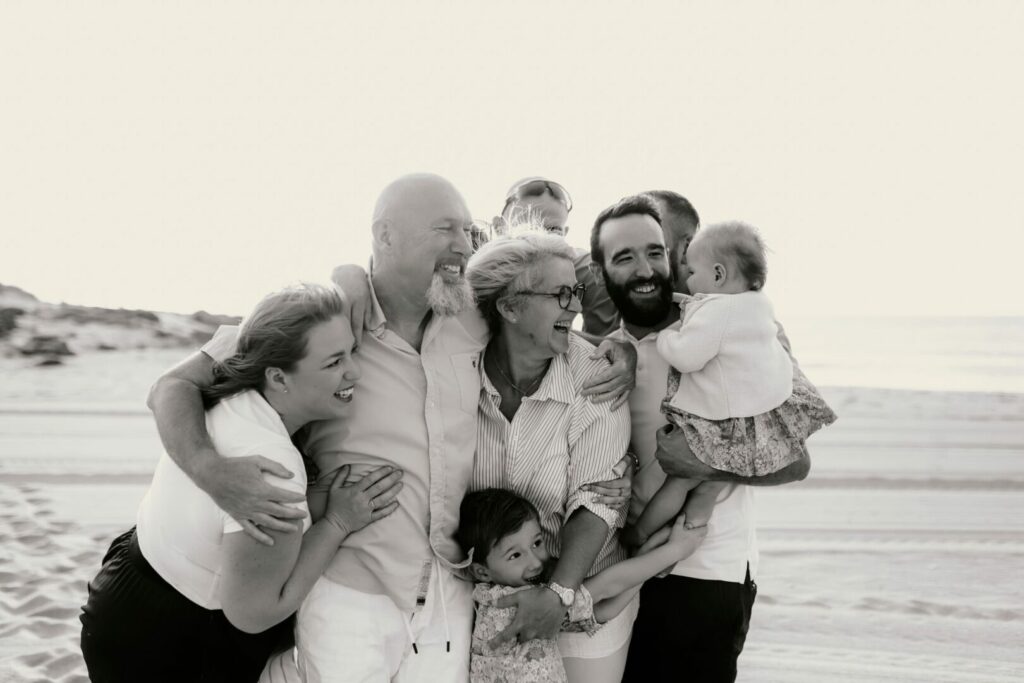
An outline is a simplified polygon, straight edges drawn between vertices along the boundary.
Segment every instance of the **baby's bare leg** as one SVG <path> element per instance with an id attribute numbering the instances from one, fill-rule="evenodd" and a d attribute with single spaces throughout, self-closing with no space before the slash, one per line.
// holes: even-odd
<path id="1" fill-rule="evenodd" d="M 708 523 L 719 494 L 728 485 L 723 482 L 706 482 L 699 483 L 686 498 L 684 508 L 686 528 L 696 528 L 704 526 Z"/>

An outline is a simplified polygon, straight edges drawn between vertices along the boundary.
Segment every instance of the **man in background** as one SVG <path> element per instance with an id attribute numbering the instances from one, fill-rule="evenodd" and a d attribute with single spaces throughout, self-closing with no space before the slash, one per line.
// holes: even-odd
<path id="1" fill-rule="evenodd" d="M 655 201 L 660 215 L 665 244 L 669 251 L 670 268 L 674 283 L 674 291 L 689 294 L 686 284 L 688 273 L 686 269 L 686 251 L 700 225 L 700 219 L 694 207 L 684 196 L 670 190 L 654 190 L 643 193 Z"/>
<path id="2" fill-rule="evenodd" d="M 514 184 L 507 192 L 499 226 L 528 222 L 537 222 L 547 233 L 565 238 L 569 230 L 568 218 L 573 205 L 571 197 L 565 188 L 558 183 L 539 176 L 525 178 Z M 590 251 L 577 248 L 574 263 L 577 281 L 587 286 L 582 302 L 583 331 L 591 336 L 604 337 L 618 327 L 619 316 L 605 289 L 593 271 Z"/>

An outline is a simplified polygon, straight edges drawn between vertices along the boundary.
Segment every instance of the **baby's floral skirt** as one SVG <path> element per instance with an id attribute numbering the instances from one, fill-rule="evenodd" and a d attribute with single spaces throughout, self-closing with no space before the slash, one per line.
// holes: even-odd
<path id="1" fill-rule="evenodd" d="M 709 420 L 671 406 L 667 399 L 663 402 L 662 409 L 670 423 L 682 430 L 693 453 L 703 463 L 718 470 L 727 471 L 741 476 L 756 477 L 774 473 L 799 460 L 807 454 L 805 440 L 822 427 L 832 424 L 837 417 L 813 384 L 807 379 L 797 365 L 793 366 L 793 394 L 778 408 L 752 417 Z M 679 373 L 673 370 L 669 379 L 669 398 L 675 394 L 679 383 Z"/>

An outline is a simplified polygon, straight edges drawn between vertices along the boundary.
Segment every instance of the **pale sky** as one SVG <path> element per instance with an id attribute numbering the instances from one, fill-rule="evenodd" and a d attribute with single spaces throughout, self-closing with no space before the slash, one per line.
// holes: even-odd
<path id="1" fill-rule="evenodd" d="M 656 188 L 674 189 L 693 201 L 705 223 L 738 218 L 759 226 L 771 249 L 767 290 L 780 314 L 1024 315 L 1021 276 L 1024 235 L 1024 2 L 774 2 L 747 3 L 467 2 L 127 2 L 73 3 L 11 0 L 0 6 L 0 283 L 18 285 L 45 300 L 116 307 L 245 313 L 262 294 L 295 280 L 326 280 L 333 264 L 367 260 L 370 217 L 376 194 L 392 179 L 407 172 L 437 171 L 460 187 L 475 217 L 497 214 L 509 184 L 526 175 L 546 175 L 564 184 L 575 197 L 569 241 L 584 247 L 595 214 L 624 195 Z"/>

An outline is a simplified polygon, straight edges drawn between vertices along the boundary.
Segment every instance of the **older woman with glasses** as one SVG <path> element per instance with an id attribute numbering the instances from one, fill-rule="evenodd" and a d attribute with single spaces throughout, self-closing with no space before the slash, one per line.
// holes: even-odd
<path id="1" fill-rule="evenodd" d="M 507 488 L 529 500 L 538 508 L 545 544 L 551 556 L 558 558 L 543 585 L 509 596 L 505 605 L 517 607 L 512 625 L 491 643 L 491 647 L 507 645 L 508 641 L 556 636 L 569 681 L 619 681 L 624 667 L 637 599 L 594 634 L 557 632 L 584 579 L 627 557 L 617 540 L 625 511 L 605 505 L 589 486 L 619 477 L 630 434 L 629 412 L 581 396 L 581 386 L 608 365 L 594 356 L 594 347 L 570 331 L 585 288 L 576 282 L 572 248 L 558 237 L 532 232 L 494 240 L 483 246 L 468 262 L 467 277 L 492 336 L 483 354 L 477 449 L 471 489 Z"/>

